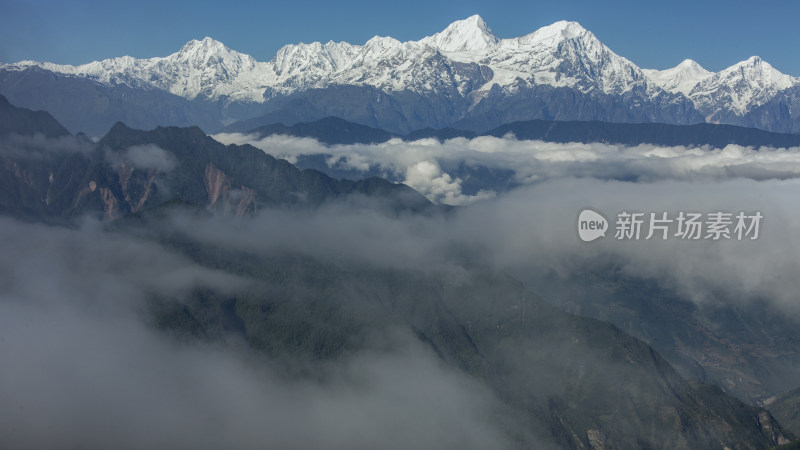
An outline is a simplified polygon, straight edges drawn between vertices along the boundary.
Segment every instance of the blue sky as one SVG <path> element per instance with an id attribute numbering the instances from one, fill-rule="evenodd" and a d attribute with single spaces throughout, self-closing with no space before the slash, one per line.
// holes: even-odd
<path id="1" fill-rule="evenodd" d="M 25 59 L 75 64 L 128 54 L 138 58 L 169 55 L 190 39 L 210 36 L 241 52 L 247 53 L 262 61 L 270 60 L 281 46 L 289 43 L 334 40 L 361 44 L 374 35 L 388 35 L 404 41 L 419 38 L 439 31 L 453 21 L 479 13 L 499 37 L 515 37 L 562 19 L 578 21 L 613 50 L 642 67 L 663 69 L 677 64 L 686 58 L 694 59 L 708 69 L 716 71 L 757 54 L 784 73 L 800 76 L 800 2 L 793 0 L 746 2 L 735 0 L 702 2 L 678 0 L 655 2 L 622 0 L 612 1 L 515 1 L 509 0 L 445 2 L 418 0 L 387 2 L 352 0 L 254 2 L 164 1 L 104 1 L 0 0 L 0 62 L 12 62 Z"/>

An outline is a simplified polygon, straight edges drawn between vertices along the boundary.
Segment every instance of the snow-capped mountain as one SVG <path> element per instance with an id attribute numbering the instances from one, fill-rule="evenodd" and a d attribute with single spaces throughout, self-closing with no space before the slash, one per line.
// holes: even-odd
<path id="1" fill-rule="evenodd" d="M 756 55 L 716 73 L 707 71 L 694 61 L 687 59 L 676 67 L 664 70 L 644 70 L 645 74 L 655 83 L 665 90 L 686 95 L 709 122 L 732 122 L 771 100 L 780 92 L 794 86 L 800 86 L 800 78 L 783 74 Z"/>
<path id="2" fill-rule="evenodd" d="M 123 57 L 77 66 L 58 65 L 27 61 L 2 67 L 6 69 L 24 68 L 35 65 L 53 72 L 88 78 L 108 85 L 121 84 L 134 87 L 149 86 L 165 90 L 190 100 L 198 96 L 214 100 L 224 97 L 237 100 L 264 101 L 273 93 L 288 94 L 301 90 L 340 84 L 370 86 L 393 91 L 411 90 L 417 92 L 435 91 L 455 86 L 465 95 L 468 84 L 456 68 L 458 62 L 486 66 L 494 73 L 494 78 L 478 86 L 478 90 L 489 90 L 495 84 L 501 87 L 519 87 L 520 83 L 531 85 L 543 84 L 558 87 L 577 87 L 584 93 L 596 88 L 605 93 L 621 93 L 648 81 L 634 64 L 612 52 L 591 33 L 575 22 L 561 21 L 520 38 L 498 39 L 478 15 L 452 23 L 443 31 L 417 41 L 401 42 L 389 37 L 374 37 L 362 45 L 335 42 L 288 45 L 280 49 L 271 62 L 257 62 L 250 56 L 237 52 L 210 38 L 190 41 L 176 53 L 162 58 L 138 59 Z"/>
<path id="3" fill-rule="evenodd" d="M 6 69 L 22 69 L 35 66 L 60 74 L 82 77 L 110 86 L 117 85 L 161 89 L 187 99 L 193 99 L 199 96 L 214 99 L 225 97 L 255 101 L 264 101 L 260 94 L 266 89 L 265 76 L 268 72 L 267 63 L 257 62 L 251 56 L 231 50 L 222 43 L 207 37 L 202 40 L 193 40 L 184 45 L 179 51 L 168 56 L 145 59 L 137 59 L 127 56 L 75 66 L 28 61 L 2 66 Z"/>
<path id="4" fill-rule="evenodd" d="M 539 85 L 543 84 L 558 87 L 575 87 L 586 93 L 596 88 L 605 93 L 621 93 L 629 91 L 633 86 L 646 84 L 647 80 L 637 66 L 616 54 L 603 44 L 590 32 L 576 22 L 560 21 L 524 36 L 512 39 L 492 40 L 488 37 L 479 41 L 493 43 L 470 51 L 449 51 L 449 45 L 437 47 L 453 60 L 468 62 L 481 62 L 489 66 L 496 75 L 483 89 L 487 90 L 496 84 L 500 86 Z M 481 30 L 488 29 L 481 27 L 482 21 L 475 22 L 470 18 L 461 26 L 472 25 Z"/>
<path id="5" fill-rule="evenodd" d="M 686 59 L 677 66 L 673 68 L 663 70 L 647 69 L 642 69 L 646 76 L 663 89 L 670 92 L 683 94 L 688 96 L 691 91 L 697 84 L 713 75 L 713 73 L 705 69 L 696 62 L 690 59 Z"/>
<path id="6" fill-rule="evenodd" d="M 259 62 L 210 38 L 190 41 L 175 53 L 165 57 L 137 59 L 126 56 L 77 66 L 59 65 L 29 61 L 0 65 L 0 91 L 20 105 L 48 109 L 70 126 L 46 97 L 23 92 L 20 72 L 39 69 L 73 80 L 88 80 L 114 96 L 113 90 L 123 86 L 153 96 L 162 91 L 180 98 L 167 100 L 176 109 L 161 119 L 173 124 L 187 107 L 181 101 L 213 106 L 219 109 L 209 121 L 221 120 L 221 124 L 268 114 L 264 120 L 313 120 L 329 114 L 392 130 L 408 131 L 414 127 L 459 125 L 480 128 L 499 125 L 500 120 L 548 119 L 686 123 L 723 120 L 739 117 L 775 96 L 778 91 L 798 84 L 798 79 L 781 74 L 760 59 L 750 59 L 714 75 L 688 59 L 675 68 L 661 71 L 643 70 L 605 46 L 596 36 L 576 22 L 560 21 L 518 38 L 499 39 L 478 15 L 454 22 L 440 32 L 416 41 L 401 42 L 390 37 L 374 37 L 362 45 L 336 42 L 285 45 L 270 62 Z M 116 98 L 108 103 L 124 105 L 127 100 Z M 358 102 L 346 107 L 347 101 Z"/>
<path id="7" fill-rule="evenodd" d="M 699 110 L 703 112 L 709 122 L 724 120 L 724 116 L 731 113 L 740 116 L 765 103 L 775 96 L 778 92 L 796 85 L 800 84 L 800 78 L 793 77 L 780 72 L 757 56 L 753 56 L 746 60 L 725 69 L 699 82 L 691 91 L 689 95 Z"/>
<path id="8" fill-rule="evenodd" d="M 462 95 L 472 89 L 474 76 L 464 70 L 464 65 L 456 64 L 445 57 L 434 47 L 416 42 L 401 42 L 389 37 L 375 36 L 362 46 L 336 42 L 288 45 L 280 49 L 275 59 L 267 64 L 267 69 L 262 75 L 269 85 L 266 95 L 267 99 L 276 95 L 288 95 L 303 90 L 324 88 L 334 85 L 370 86 L 389 92 L 410 91 L 418 93 L 440 93 L 455 87 Z M 472 69 L 477 69 L 479 65 L 473 65 Z"/>
<path id="9" fill-rule="evenodd" d="M 492 31 L 479 15 L 474 15 L 466 19 L 454 22 L 442 31 L 419 41 L 420 44 L 429 45 L 444 52 L 457 53 L 473 52 L 479 55 L 487 49 L 494 47 L 499 41 Z"/>

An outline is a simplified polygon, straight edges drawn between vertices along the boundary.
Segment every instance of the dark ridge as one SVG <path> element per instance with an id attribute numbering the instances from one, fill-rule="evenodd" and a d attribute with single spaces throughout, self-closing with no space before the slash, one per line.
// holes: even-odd
<path id="1" fill-rule="evenodd" d="M 800 135 L 794 134 L 769 132 L 758 129 L 731 125 L 710 124 L 676 125 L 657 123 L 614 123 L 595 121 L 566 121 L 532 120 L 505 124 L 479 135 L 500 137 L 512 134 L 519 140 L 537 140 L 562 143 L 572 142 L 629 145 L 649 144 L 667 146 L 711 146 L 720 149 L 730 144 L 751 147 L 767 147 L 787 148 L 800 146 Z M 340 118 L 330 117 L 316 121 L 288 126 L 278 123 L 251 129 L 248 133 L 257 133 L 261 138 L 277 134 L 314 138 L 325 144 L 367 144 L 384 142 L 397 135 L 375 128 L 350 122 Z M 474 138 L 480 134 L 471 131 L 452 128 L 424 128 L 402 136 L 405 141 L 432 138 L 442 141 L 459 137 Z"/>
<path id="2" fill-rule="evenodd" d="M 291 126 L 287 126 L 281 123 L 272 124 L 250 130 L 249 133 L 257 133 L 261 138 L 272 135 L 288 135 L 298 137 L 311 137 L 322 143 L 330 145 L 343 144 L 368 144 L 385 142 L 396 136 L 383 130 L 347 121 L 337 117 L 330 116 L 316 121 L 296 124 Z"/>
<path id="3" fill-rule="evenodd" d="M 730 144 L 755 147 L 765 146 L 786 148 L 800 146 L 800 135 L 769 132 L 757 129 L 730 125 L 709 124 L 675 125 L 656 123 L 645 123 L 633 124 L 598 122 L 532 120 L 505 124 L 484 134 L 501 137 L 511 133 L 521 140 L 538 140 L 563 143 L 570 142 L 590 143 L 595 142 L 628 145 L 650 144 L 668 146 L 700 146 L 707 145 L 720 148 Z"/>
<path id="4" fill-rule="evenodd" d="M 87 214 L 110 220 L 144 212 L 165 203 L 197 205 L 212 212 L 241 216 L 252 214 L 269 207 L 312 208 L 331 201 L 355 201 L 393 214 L 405 212 L 434 213 L 440 210 L 421 194 L 406 186 L 375 178 L 357 181 L 335 179 L 317 170 L 302 170 L 284 160 L 277 159 L 250 145 L 225 145 L 209 137 L 198 127 L 160 127 L 147 131 L 134 129 L 121 122 L 116 122 L 102 139 L 95 143 L 81 136 L 83 151 L 48 153 L 48 143 L 42 142 L 36 150 L 41 157 L 33 158 L 26 154 L 0 155 L 0 213 L 45 221 L 55 218 L 65 221 Z M 145 163 L 127 160 L 130 149 L 137 146 L 152 146 L 150 159 Z M 5 103 L 5 109 L 12 116 L 27 117 L 31 114 L 52 119 L 45 113 L 40 114 L 18 109 Z M 322 123 L 339 123 L 335 118 Z"/>
<path id="5" fill-rule="evenodd" d="M 49 138 L 63 136 L 71 134 L 46 111 L 35 111 L 25 108 L 20 108 L 13 105 L 2 95 L 0 95 L 0 137 L 7 136 L 13 133 L 24 135 L 31 135 L 40 133 Z"/>
<path id="6" fill-rule="evenodd" d="M 429 138 L 435 138 L 441 142 L 450 139 L 462 137 L 470 139 L 476 137 L 478 134 L 472 131 L 449 128 L 436 129 L 432 128 L 419 129 L 408 134 L 403 139 L 407 141 L 412 141 Z"/>
<path id="7" fill-rule="evenodd" d="M 145 89 L 120 85 L 107 86 L 94 80 L 59 74 L 37 67 L 30 67 L 22 70 L 0 70 L 0 92 L 16 105 L 34 109 L 46 110 L 68 130 L 74 132 L 82 131 L 93 137 L 103 136 L 115 122 L 122 121 L 136 128 L 150 129 L 160 125 L 175 125 L 182 126 L 199 125 L 202 129 L 213 130 L 219 128 L 222 113 L 219 106 L 207 101 L 186 99 L 161 89 Z"/>

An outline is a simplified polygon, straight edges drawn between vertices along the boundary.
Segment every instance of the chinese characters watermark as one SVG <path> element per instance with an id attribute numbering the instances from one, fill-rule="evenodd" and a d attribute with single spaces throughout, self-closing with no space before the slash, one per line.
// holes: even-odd
<path id="1" fill-rule="evenodd" d="M 759 237 L 760 227 L 763 216 L 760 212 L 747 213 L 743 212 L 734 213 L 719 211 L 704 213 L 682 211 L 671 215 L 667 212 L 630 212 L 624 211 L 617 214 L 613 225 L 614 233 L 613 238 L 619 240 L 665 240 L 669 239 L 692 240 L 754 240 Z M 590 209 L 583 209 L 578 218 L 578 233 L 581 240 L 588 242 L 604 237 L 611 226 L 603 215 Z"/>

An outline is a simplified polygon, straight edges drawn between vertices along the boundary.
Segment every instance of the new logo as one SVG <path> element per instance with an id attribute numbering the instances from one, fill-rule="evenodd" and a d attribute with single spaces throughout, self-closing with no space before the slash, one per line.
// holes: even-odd
<path id="1" fill-rule="evenodd" d="M 585 242 L 591 242 L 601 237 L 605 237 L 606 232 L 608 229 L 608 222 L 601 214 L 590 209 L 585 209 L 580 212 L 578 219 L 578 233 L 581 240 Z"/>

